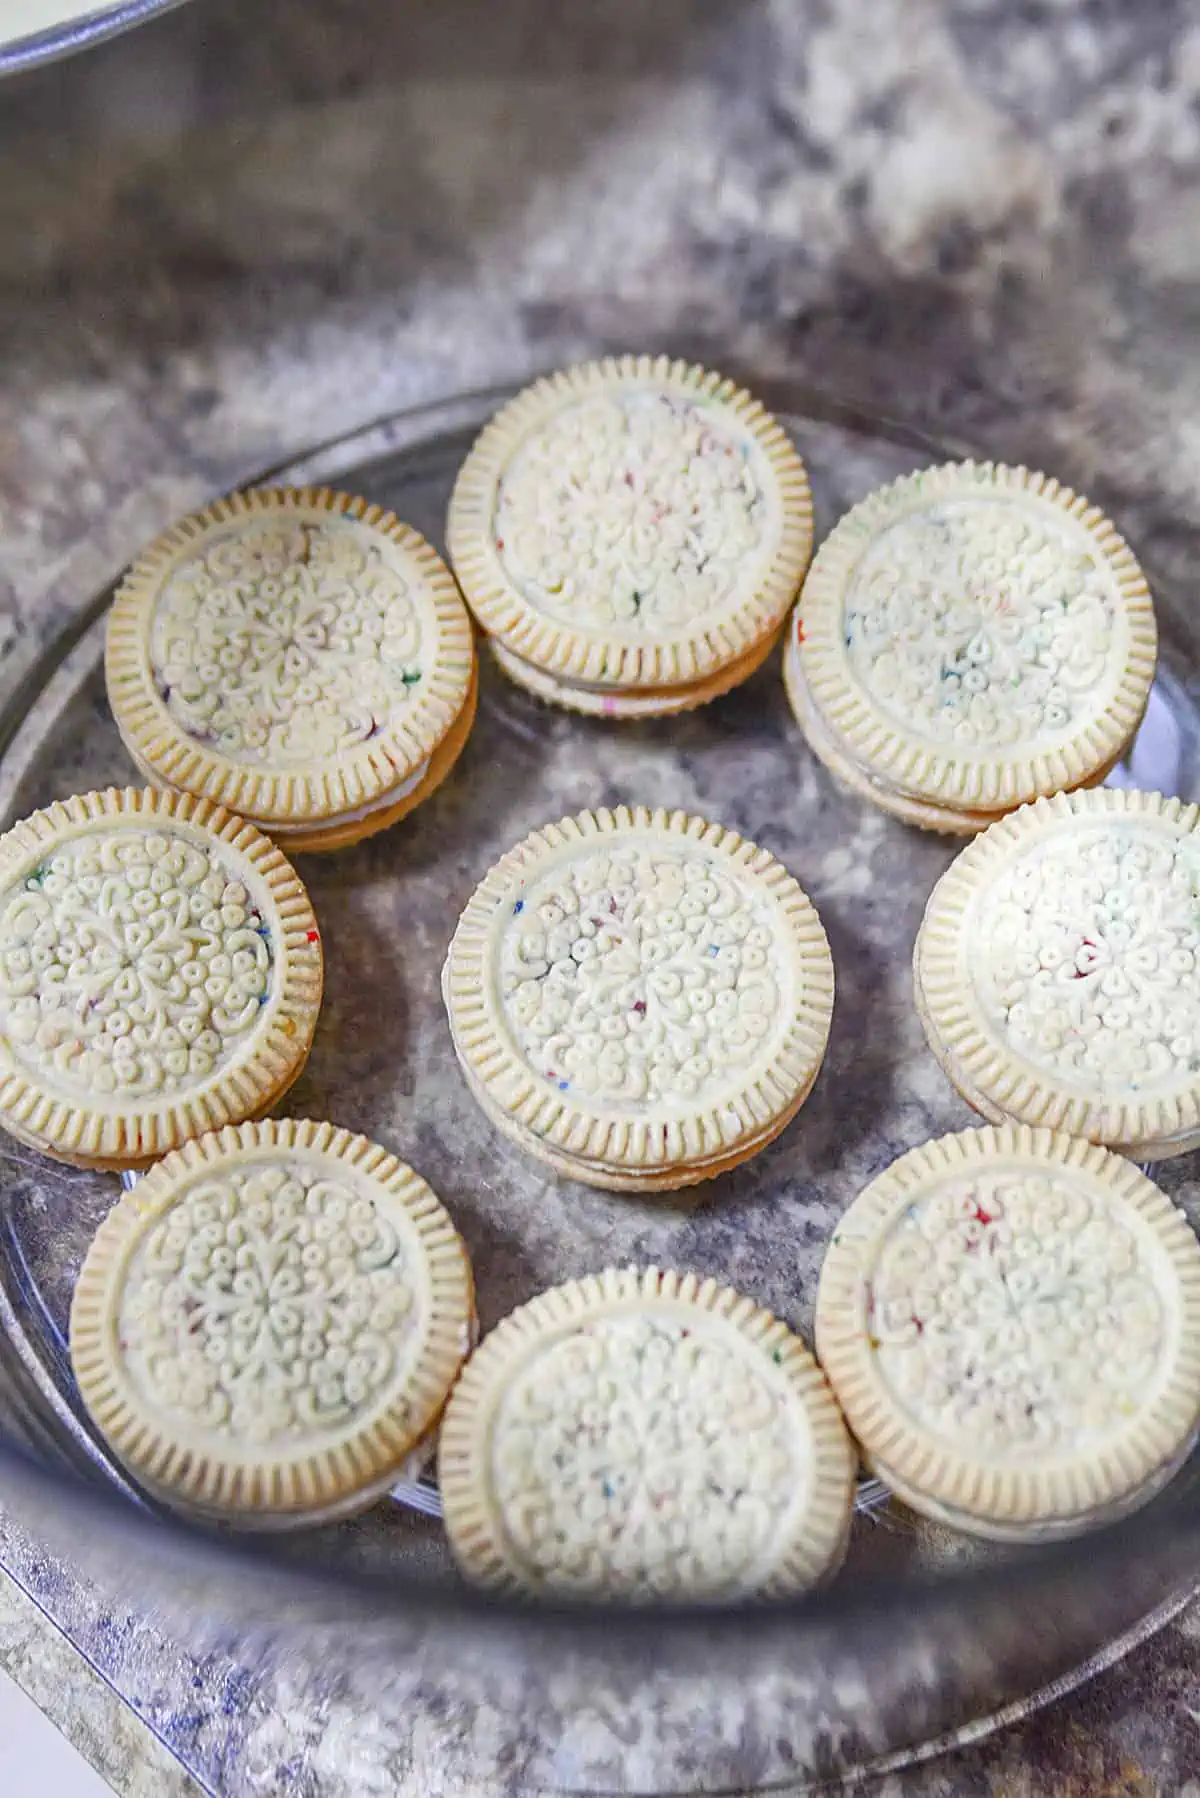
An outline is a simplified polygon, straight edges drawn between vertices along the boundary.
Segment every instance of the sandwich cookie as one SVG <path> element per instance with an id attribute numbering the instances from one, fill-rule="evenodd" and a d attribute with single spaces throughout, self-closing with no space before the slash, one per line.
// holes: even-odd
<path id="1" fill-rule="evenodd" d="M 285 1120 L 229 1128 L 199 1139 L 159 1163 L 107 1216 L 89 1249 L 74 1295 L 70 1326 L 71 1361 L 87 1410 L 129 1474 L 160 1502 L 200 1517 L 246 1528 L 273 1529 L 327 1523 L 363 1510 L 426 1460 L 442 1407 L 473 1339 L 472 1277 L 465 1248 L 437 1197 L 416 1173 L 376 1144 L 328 1124 Z"/>
<path id="2" fill-rule="evenodd" d="M 785 1127 L 810 1092 L 824 1056 L 833 1004 L 833 964 L 818 914 L 796 881 L 770 854 L 718 825 L 682 813 L 623 808 L 572 817 L 532 833 L 489 872 L 467 904 L 448 951 L 442 986 L 454 1045 L 472 1091 L 497 1127 L 560 1174 L 619 1192 L 670 1190 L 708 1179 L 759 1151 Z"/>
<path id="3" fill-rule="evenodd" d="M 961 853 L 935 887 L 927 906 L 914 951 L 914 991 L 927 1039 L 946 1075 L 972 1106 L 993 1122 L 1008 1118 L 1068 1131 L 1148 1161 L 1184 1153 L 1200 1144 L 1200 809 L 1155 794 L 1105 789 L 1041 800 L 994 825 Z"/>
<path id="4" fill-rule="evenodd" d="M 878 490 L 848 512 L 817 552 L 788 632 L 783 671 L 790 704 L 813 751 L 842 783 L 906 823 L 950 833 L 970 835 L 1035 797 L 1099 782 L 1127 750 L 1142 718 L 1154 675 L 1157 631 L 1146 582 L 1128 546 L 1098 509 L 1052 479 L 1023 468 L 965 462 L 923 470 Z"/>
<path id="5" fill-rule="evenodd" d="M 143 790 L 105 791 L 58 802 L 15 825 L 0 840 L 0 1126 L 27 1145 L 79 1166 L 142 1167 L 196 1135 L 270 1110 L 297 1078 L 308 1056 L 321 1000 L 323 963 L 319 931 L 305 888 L 281 852 L 253 826 L 202 799 Z"/>
<path id="6" fill-rule="evenodd" d="M 613 717 L 665 715 L 704 703 L 746 678 L 770 653 L 809 560 L 812 538 L 812 501 L 805 469 L 783 429 L 756 400 L 719 375 L 679 362 L 642 356 L 595 362 L 538 380 L 503 408 L 481 434 L 458 476 L 446 525 L 451 560 L 469 605 L 508 677 L 543 699 L 570 709 Z"/>
<path id="7" fill-rule="evenodd" d="M 553 1289 L 518 1309 L 489 1334 L 471 1358 L 447 1408 L 439 1442 L 438 1474 L 450 1546 L 466 1578 L 492 1590 L 584 1600 L 719 1601 L 794 1593 L 830 1575 L 842 1560 L 851 1514 L 856 1460 L 821 1371 L 800 1340 L 766 1311 L 713 1280 L 651 1269 L 608 1272 Z"/>
<path id="8" fill-rule="evenodd" d="M 431 794 L 451 770 L 468 737 L 476 704 L 475 660 L 470 622 L 450 572 L 420 535 L 379 506 L 329 490 L 281 489 L 235 494 L 169 528 L 129 569 L 114 602 L 108 625 L 106 672 L 109 701 L 121 736 L 142 774 L 156 785 L 209 798 L 239 812 L 291 850 L 322 850 L 347 846 L 399 820 Z"/>
<path id="9" fill-rule="evenodd" d="M 944 1137 L 905 1154 L 866 1188 L 843 1215 L 824 1259 L 817 1300 L 816 1351 L 869 1468 L 915 1511 L 976 1536 L 1021 1542 L 1075 1535 L 1131 1512 L 1160 1490 L 1188 1457 L 1200 1426 L 1200 1247 L 1187 1220 L 1146 1176 L 1122 1158 L 1077 1138 L 1012 1125 Z"/>

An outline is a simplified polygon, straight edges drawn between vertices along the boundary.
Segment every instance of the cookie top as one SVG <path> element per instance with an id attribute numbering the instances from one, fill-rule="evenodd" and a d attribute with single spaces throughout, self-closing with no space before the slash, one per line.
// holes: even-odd
<path id="1" fill-rule="evenodd" d="M 145 1162 L 216 1126 L 264 1109 L 295 1077 L 307 1057 L 322 996 L 322 951 L 317 926 L 305 889 L 283 854 L 253 827 L 202 799 L 129 788 L 73 797 L 28 817 L 0 838 L 0 1125 L 66 1159 L 127 1165 Z"/>
<path id="2" fill-rule="evenodd" d="M 121 734 L 141 765 L 176 788 L 208 797 L 260 822 L 320 821 L 381 802 L 426 759 L 462 709 L 474 665 L 470 622 L 450 572 L 420 535 L 379 506 L 329 490 L 285 489 L 236 493 L 170 527 L 132 565 L 116 596 L 109 620 L 106 659 L 108 697 Z"/>
<path id="3" fill-rule="evenodd" d="M 800 1341 L 766 1311 L 712 1280 L 651 1269 L 607 1272 L 545 1292 L 507 1317 L 472 1356 L 447 1408 L 439 1444 L 438 1474 L 451 1548 L 467 1576 L 489 1588 L 592 1599 L 710 1600 L 785 1593 L 810 1585 L 839 1564 L 852 1503 L 854 1457 L 821 1371 Z"/>
<path id="4" fill-rule="evenodd" d="M 1116 1144 L 1165 1141 L 1200 1127 L 1200 809 L 1155 794 L 1099 789 L 1040 801 L 993 825 L 962 852 L 933 890 L 918 937 L 914 965 L 933 1046 L 951 1052 L 973 1090 L 1007 1116 Z"/>
<path id="5" fill-rule="evenodd" d="M 447 535 L 453 566 L 471 608 L 485 628 L 528 661 L 555 674 L 621 687 L 673 685 L 701 678 L 740 656 L 782 621 L 808 563 L 812 539 L 811 497 L 804 467 L 782 428 L 757 402 L 722 376 L 664 358 L 627 357 L 592 363 L 539 380 L 504 407 L 481 434 L 460 472 L 450 506 Z"/>
<path id="6" fill-rule="evenodd" d="M 1077 1520 L 1120 1506 L 1184 1454 L 1200 1419 L 1200 1246 L 1182 1213 L 1131 1163 L 1080 1139 L 1008 1125 L 943 1137 L 905 1154 L 867 1187 L 841 1218 L 822 1267 L 817 1305 L 816 1348 L 852 1432 L 877 1470 L 894 1476 L 913 1504 L 931 1503 L 993 1531 Z"/>
<path id="7" fill-rule="evenodd" d="M 925 469 L 878 490 L 848 512 L 820 548 L 803 588 L 794 639 L 810 695 L 846 750 L 874 774 L 913 797 L 976 810 L 1004 810 L 1037 796 L 1081 784 L 1116 758 L 1140 720 L 1155 672 L 1156 628 L 1146 583 L 1128 547 L 1100 511 L 1056 481 L 1023 468 L 966 462 Z"/>
<path id="8" fill-rule="evenodd" d="M 620 1169 L 649 1170 L 726 1153 L 759 1137 L 807 1091 L 824 1055 L 833 1004 L 834 967 L 818 914 L 794 878 L 770 854 L 717 825 L 682 813 L 624 808 L 581 813 L 534 832 L 495 865 L 469 900 L 450 945 L 443 984 L 456 1050 L 490 1099 L 550 1146 Z"/>
<path id="9" fill-rule="evenodd" d="M 465 1249 L 437 1197 L 416 1173 L 381 1147 L 329 1124 L 286 1120 L 233 1127 L 201 1138 L 165 1159 L 119 1201 L 97 1232 L 79 1277 L 71 1309 L 70 1354 L 84 1403 L 125 1467 L 154 1494 L 190 1510 L 262 1526 L 340 1513 L 376 1495 L 435 1423 L 469 1344 L 473 1287 Z"/>

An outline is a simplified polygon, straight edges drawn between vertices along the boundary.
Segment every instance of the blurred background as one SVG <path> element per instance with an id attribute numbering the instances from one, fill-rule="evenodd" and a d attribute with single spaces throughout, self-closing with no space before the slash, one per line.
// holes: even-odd
<path id="1" fill-rule="evenodd" d="M 341 0 L 198 0 L 88 54 L 14 77 L 0 89 L 0 577 L 20 618 L 66 607 L 177 509 L 303 444 L 388 409 L 611 345 L 695 351 L 757 378 L 794 374 L 1001 455 L 1042 462 L 1114 508 L 1123 527 L 1186 567 L 1198 518 L 1200 270 L 1200 12 L 1169 0 L 872 0 L 595 0 L 567 9 L 546 0 L 444 0 L 436 8 Z"/>

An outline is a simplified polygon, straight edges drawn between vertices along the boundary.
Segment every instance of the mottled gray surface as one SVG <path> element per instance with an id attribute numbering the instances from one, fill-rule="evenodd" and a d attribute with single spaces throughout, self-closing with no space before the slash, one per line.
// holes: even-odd
<path id="1" fill-rule="evenodd" d="M 386 9 L 355 0 L 198 1 L 134 38 L 0 92 L 0 481 L 4 683 L 11 688 L 52 628 L 179 508 L 367 415 L 609 345 L 695 350 L 767 387 L 798 376 L 988 452 L 1039 463 L 1090 491 L 1178 586 L 1177 616 L 1187 613 L 1200 524 L 1194 332 L 1200 317 L 1200 18 L 1186 5 L 824 0 L 596 5 L 567 25 L 549 0 Z M 376 1125 L 380 1075 L 399 1065 L 386 1139 L 430 1173 L 462 1139 L 473 1149 L 439 1177 L 481 1263 L 485 1319 L 556 1272 L 649 1253 L 722 1271 L 802 1325 L 830 1209 L 901 1146 L 967 1118 L 923 1056 L 897 951 L 948 852 L 838 798 L 796 741 L 770 670 L 743 693 L 684 723 L 623 733 L 556 720 L 490 681 L 478 730 L 454 782 L 411 827 L 310 871 L 330 950 L 330 1004 L 297 1107 L 318 1105 L 336 1066 L 340 1122 Z M 693 1212 L 665 1213 L 550 1184 L 479 1127 L 462 1095 L 435 1103 L 448 1050 L 436 1016 L 436 965 L 457 909 L 492 850 L 549 814 L 619 796 L 711 808 L 788 859 L 822 908 L 837 960 L 841 994 L 828 1067 L 810 1106 L 782 1141 Z M 344 1664 L 332 1682 L 298 1649 L 247 1672 L 229 1652 L 191 1653 L 12 1531 L 6 1561 L 172 1743 L 222 1793 L 520 1790 L 519 1777 L 451 1695 L 397 1685 L 406 1707 L 402 1741 L 368 1665 Z M 990 1748 L 892 1786 L 897 1793 L 1184 1793 L 1200 1769 L 1195 1624 L 1184 1621 L 1100 1684 Z M 85 690 L 46 779 L 63 792 L 112 751 L 94 689 Z M 374 1031 L 348 1010 L 370 954 L 386 971 Z M 61 1250 L 84 1236 L 76 1201 L 41 1182 Z M 846 492 L 873 472 L 841 448 Z M 775 1766 L 760 1742 L 745 1759 L 746 1779 Z M 702 1765 L 712 1719 L 696 1720 L 695 1753 Z"/>

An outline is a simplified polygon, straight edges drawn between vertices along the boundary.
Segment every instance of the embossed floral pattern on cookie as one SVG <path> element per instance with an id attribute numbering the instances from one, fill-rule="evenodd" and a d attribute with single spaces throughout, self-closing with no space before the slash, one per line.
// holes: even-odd
<path id="1" fill-rule="evenodd" d="M 512 584 L 535 608 L 570 625 L 600 628 L 615 625 L 639 633 L 668 636 L 723 607 L 773 552 L 779 529 L 765 462 L 752 436 L 716 408 L 649 387 L 568 401 L 516 448 L 499 481 L 493 527 L 496 551 Z"/>
<path id="2" fill-rule="evenodd" d="M 326 1123 L 283 1119 L 210 1132 L 163 1159 L 108 1213 L 89 1249 L 73 1295 L 70 1323 L 71 1363 L 88 1412 L 128 1471 L 158 1498 L 192 1512 L 249 1527 L 276 1528 L 330 1521 L 366 1508 L 417 1458 L 423 1462 L 443 1406 L 469 1348 L 474 1328 L 472 1274 L 464 1246 L 437 1197 L 420 1177 L 380 1146 Z"/>
<path id="3" fill-rule="evenodd" d="M 1129 547 L 1097 508 L 1050 477 L 1019 467 L 964 461 L 917 471 L 873 492 L 847 512 L 820 547 L 805 583 L 789 644 L 784 676 L 794 711 L 815 753 L 856 791 L 910 823 L 969 834 L 1038 794 L 1074 789 L 1102 776 L 1127 747 L 1141 719 L 1153 681 L 1157 642 L 1153 607 L 1144 577 Z"/>
<path id="4" fill-rule="evenodd" d="M 573 1335 L 547 1342 L 531 1354 L 496 1406 L 490 1443 L 495 1498 L 513 1551 L 534 1583 L 566 1593 L 697 1597 L 737 1588 L 773 1550 L 807 1500 L 812 1448 L 803 1408 L 768 1358 L 743 1341 L 736 1330 L 687 1316 L 624 1316 L 585 1324 Z"/>
<path id="5" fill-rule="evenodd" d="M 1015 1052 L 1055 1079 L 1100 1098 L 1129 1090 L 1154 1094 L 1196 1084 L 1200 1070 L 1200 843 L 1193 832 L 1180 837 L 1134 819 L 1082 826 L 1032 846 L 977 893 L 967 926 L 987 950 L 974 959 L 972 977 L 984 1015 Z"/>
<path id="6" fill-rule="evenodd" d="M 839 1220 L 822 1265 L 816 1312 L 817 1352 L 867 1464 L 915 1510 L 973 1533 L 1001 1540 L 1076 1534 L 1146 1503 L 1184 1461 L 1200 1429 L 1200 1244 L 1183 1214 L 1130 1162 L 1080 1138 L 1011 1124 L 942 1137 L 908 1152 L 872 1180 Z"/>
<path id="7" fill-rule="evenodd" d="M 73 795 L 17 822 L 0 839 L 0 1125 L 27 1144 L 84 1167 L 143 1167 L 196 1135 L 267 1109 L 295 1080 L 309 1053 L 321 1001 L 323 972 L 321 936 L 305 889 L 285 857 L 253 825 L 203 800 L 146 788 Z"/>
<path id="8" fill-rule="evenodd" d="M 775 638 L 808 564 L 813 534 L 811 494 L 804 465 L 784 430 L 752 396 L 715 372 L 669 359 L 631 356 L 589 363 L 539 379 L 505 404 L 480 434 L 456 480 L 446 523 L 449 553 L 467 603 L 486 632 L 538 677 L 540 696 L 663 694 L 684 690 L 698 704 L 749 674 Z"/>
<path id="9" fill-rule="evenodd" d="M 845 1553 L 855 1457 L 821 1370 L 798 1337 L 750 1300 L 710 1279 L 651 1268 L 626 1268 L 556 1287 L 520 1307 L 484 1339 L 464 1370 L 443 1419 L 437 1468 L 450 1544 L 467 1577 L 494 1588 L 577 1598 L 687 1601 L 794 1592 L 830 1573 Z"/>
<path id="10" fill-rule="evenodd" d="M 127 1375 L 149 1403 L 184 1416 L 203 1432 L 234 1441 L 278 1447 L 345 1424 L 380 1404 L 402 1377 L 420 1320 L 419 1288 L 410 1277 L 400 1236 L 369 1195 L 323 1169 L 284 1157 L 201 1177 L 184 1190 L 138 1246 L 125 1275 L 117 1321 Z"/>
<path id="11" fill-rule="evenodd" d="M 168 1092 L 204 1081 L 247 1042 L 272 991 L 273 953 L 268 927 L 245 886 L 214 851 L 166 829 L 95 832 L 61 844 L 0 898 L 0 1014 L 13 1057 L 51 1085 L 76 1095 L 116 1094 L 133 1099 Z"/>
<path id="12" fill-rule="evenodd" d="M 909 733 L 961 747 L 1037 750 L 1072 734 L 1094 712 L 1097 696 L 1112 684 L 1114 661 L 1125 657 L 1124 633 L 1118 628 L 1119 597 L 1111 569 L 1077 529 L 1051 509 L 1016 495 L 984 499 L 939 500 L 880 531 L 864 552 L 845 591 L 844 626 L 848 664 L 856 681 L 893 721 Z"/>
<path id="13" fill-rule="evenodd" d="M 150 647 L 153 675 L 170 714 L 185 735 L 240 764 L 283 769 L 310 764 L 376 738 L 412 703 L 430 647 L 419 573 L 396 544 L 353 519 L 279 513 L 242 518 L 213 530 L 171 570 L 153 606 Z"/>
<path id="14" fill-rule="evenodd" d="M 914 950 L 916 996 L 927 1039 L 948 1077 L 983 1115 L 1055 1127 L 1153 1159 L 1189 1152 L 1200 1134 L 1200 808 L 1132 789 L 1096 788 L 1039 801 L 994 824 L 954 861 L 931 893 Z"/>
<path id="15" fill-rule="evenodd" d="M 419 533 L 376 504 L 326 489 L 284 488 L 235 493 L 175 523 L 146 548 L 121 582 L 108 619 L 105 664 L 108 697 L 119 732 L 140 770 L 162 787 L 209 798 L 308 847 L 329 848 L 394 821 L 431 766 L 441 780 L 460 749 L 474 714 L 474 650 L 469 618 L 450 571 Z"/>
<path id="16" fill-rule="evenodd" d="M 909 1205 L 884 1231 L 864 1272 L 872 1346 L 882 1378 L 911 1417 L 952 1444 L 966 1443 L 999 1460 L 1085 1448 L 1125 1429 L 1153 1392 L 1160 1375 L 1170 1323 L 1160 1294 L 1163 1252 L 1129 1212 L 1091 1184 L 1072 1179 L 1065 1171 L 1016 1169 L 951 1179 Z"/>
<path id="17" fill-rule="evenodd" d="M 833 1005 L 833 962 L 817 913 L 793 876 L 765 850 L 700 817 L 623 807 L 570 817 L 533 832 L 501 859 L 478 886 L 459 921 L 445 961 L 443 990 L 456 1052 L 483 1107 L 518 1143 L 559 1171 L 614 1191 L 660 1190 L 709 1178 L 773 1140 L 808 1097 L 825 1051 Z"/>
<path id="18" fill-rule="evenodd" d="M 515 901 L 500 941 L 499 974 L 505 1020 L 528 1065 L 551 1085 L 631 1110 L 709 1099 L 769 1051 L 784 1022 L 789 1000 L 787 960 L 768 900 L 711 856 L 646 842 L 581 854 L 551 871 Z"/>

